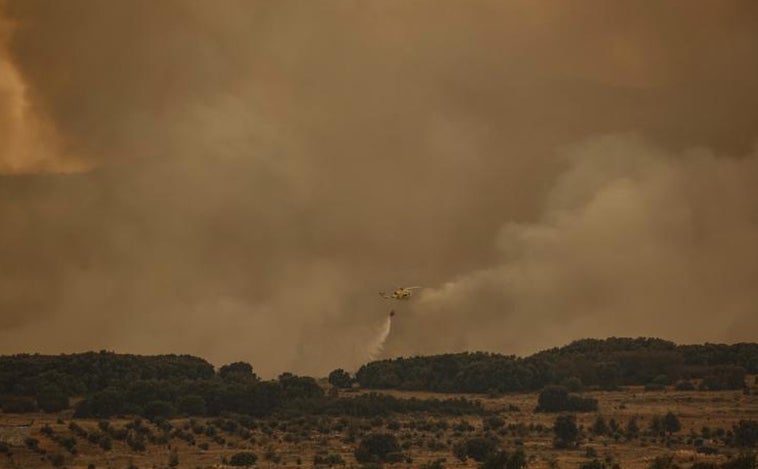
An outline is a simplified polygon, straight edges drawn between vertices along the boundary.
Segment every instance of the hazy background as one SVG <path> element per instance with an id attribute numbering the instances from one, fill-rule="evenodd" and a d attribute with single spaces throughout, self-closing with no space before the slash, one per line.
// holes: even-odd
<path id="1" fill-rule="evenodd" d="M 162 1 L 0 0 L 0 353 L 96 350 L 193 353 L 220 364 L 245 359 L 266 377 L 286 370 L 321 375 L 336 367 L 352 368 L 366 360 L 390 306 L 375 293 L 408 283 L 429 288 L 399 307 L 384 355 L 474 350 L 524 354 L 585 336 L 659 336 L 681 342 L 756 340 L 758 325 L 758 3 L 752 0 L 600 2 L 470 1 Z"/>

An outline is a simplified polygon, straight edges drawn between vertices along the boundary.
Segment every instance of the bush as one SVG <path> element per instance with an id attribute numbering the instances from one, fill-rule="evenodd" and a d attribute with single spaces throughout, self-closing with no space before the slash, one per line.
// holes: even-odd
<path id="1" fill-rule="evenodd" d="M 677 469 L 680 467 L 673 462 L 673 456 L 669 455 L 665 455 L 663 456 L 659 456 L 655 458 L 649 467 L 649 469 Z"/>
<path id="2" fill-rule="evenodd" d="M 456 457 L 462 461 L 464 461 L 469 457 L 478 462 L 486 461 L 496 450 L 498 442 L 492 438 L 476 437 L 472 438 L 469 438 L 455 445 L 453 452 Z"/>
<path id="3" fill-rule="evenodd" d="M 143 413 L 144 416 L 152 420 L 159 418 L 170 418 L 175 415 L 176 411 L 175 407 L 169 402 L 163 401 L 150 401 L 145 407 Z"/>
<path id="4" fill-rule="evenodd" d="M 628 422 L 626 426 L 625 432 L 627 439 L 633 439 L 639 436 L 640 429 L 638 425 L 636 417 L 632 417 Z"/>
<path id="5" fill-rule="evenodd" d="M 609 432 L 609 428 L 603 416 L 598 414 L 595 421 L 592 426 L 592 433 L 599 436 L 605 435 Z"/>
<path id="6" fill-rule="evenodd" d="M 98 443 L 98 446 L 103 449 L 103 450 L 108 451 L 112 449 L 112 441 L 110 437 L 106 435 L 101 438 Z"/>
<path id="7" fill-rule="evenodd" d="M 563 386 L 546 386 L 540 393 L 538 399 L 537 412 L 561 412 L 565 411 L 582 412 L 589 412 L 597 410 L 597 400 L 592 398 L 583 398 L 577 395 L 569 394 L 567 389 Z"/>
<path id="8" fill-rule="evenodd" d="M 695 385 L 690 381 L 684 380 L 676 383 L 675 388 L 678 391 L 691 391 L 695 390 Z"/>
<path id="9" fill-rule="evenodd" d="M 233 455 L 229 461 L 229 465 L 234 466 L 250 466 L 254 465 L 257 461 L 258 457 L 254 453 L 246 452 L 241 452 Z"/>
<path id="10" fill-rule="evenodd" d="M 563 386 L 548 386 L 541 391 L 538 397 L 538 404 L 535 410 L 539 412 L 558 412 L 566 410 L 568 407 L 568 402 L 569 394 L 567 389 Z"/>
<path id="11" fill-rule="evenodd" d="M 401 449 L 395 436 L 387 433 L 377 433 L 366 436 L 360 443 L 358 447 L 355 451 L 355 456 L 358 461 L 362 463 L 373 462 L 389 462 L 389 459 L 394 459 L 394 454 L 399 454 Z"/>
<path id="12" fill-rule="evenodd" d="M 756 469 L 756 454 L 742 454 L 731 459 L 722 465 L 722 469 Z"/>
<path id="13" fill-rule="evenodd" d="M 36 412 L 38 408 L 36 400 L 28 397 L 13 397 L 4 401 L 2 405 L 2 409 L 4 413 L 29 413 Z"/>
<path id="14" fill-rule="evenodd" d="M 690 466 L 690 469 L 719 469 L 719 467 L 717 464 L 710 462 L 697 462 Z"/>
<path id="15" fill-rule="evenodd" d="M 568 448 L 576 445 L 579 434 L 575 416 L 571 415 L 563 415 L 556 418 L 553 429 L 555 435 L 554 444 L 556 448 Z"/>
<path id="16" fill-rule="evenodd" d="M 681 430 L 681 424 L 677 416 L 671 412 L 669 412 L 662 418 L 662 424 L 663 430 L 670 434 L 675 433 Z"/>
<path id="17" fill-rule="evenodd" d="M 580 463 L 579 469 L 606 469 L 607 467 L 605 463 L 600 461 L 596 459 L 593 459 L 593 460 L 585 462 L 581 464 Z"/>
<path id="18" fill-rule="evenodd" d="M 583 389 L 583 385 L 581 379 L 575 376 L 571 376 L 562 383 L 569 391 L 574 392 L 578 392 Z"/>
<path id="19" fill-rule="evenodd" d="M 525 454 L 522 450 L 518 450 L 511 454 L 501 450 L 490 455 L 487 459 L 480 467 L 480 469 L 521 469 L 526 467 L 527 462 Z"/>
<path id="20" fill-rule="evenodd" d="M 50 456 L 50 460 L 51 464 L 55 467 L 59 467 L 63 466 L 65 462 L 65 457 L 61 454 L 57 453 Z"/>
<path id="21" fill-rule="evenodd" d="M 49 386 L 41 391 L 36 398 L 39 408 L 48 413 L 58 412 L 69 407 L 69 398 L 58 386 Z"/>
<path id="22" fill-rule="evenodd" d="M 339 465 L 345 465 L 346 463 L 344 459 L 338 454 L 320 455 L 318 454 L 314 456 L 314 465 L 326 465 L 330 466 Z"/>
<path id="23" fill-rule="evenodd" d="M 738 424 L 734 425 L 732 430 L 734 437 L 734 441 L 737 446 L 744 447 L 755 447 L 758 442 L 758 421 L 752 420 L 740 420 Z"/>
<path id="24" fill-rule="evenodd" d="M 30 437 L 26 437 L 24 442 L 26 447 L 31 450 L 35 451 L 39 449 L 38 445 L 40 441 L 35 438 Z"/>
<path id="25" fill-rule="evenodd" d="M 222 366 L 219 370 L 218 374 L 223 380 L 242 381 L 254 381 L 258 379 L 257 375 L 253 371 L 253 367 L 249 363 L 243 362 L 236 362 Z"/>
<path id="26" fill-rule="evenodd" d="M 206 404 L 205 400 L 201 396 L 195 395 L 184 395 L 179 401 L 179 410 L 183 413 L 187 415 L 205 415 L 207 411 Z"/>
<path id="27" fill-rule="evenodd" d="M 444 465 L 445 459 L 436 459 L 436 460 L 422 464 L 420 467 L 422 469 L 444 469 Z"/>
<path id="28" fill-rule="evenodd" d="M 347 388 L 351 387 L 352 383 L 352 378 L 349 373 L 342 369 L 335 369 L 329 374 L 328 379 L 329 383 L 334 386 L 338 388 Z"/>
<path id="29" fill-rule="evenodd" d="M 497 415 L 494 415 L 483 418 L 483 428 L 486 430 L 496 430 L 504 426 L 506 420 Z"/>

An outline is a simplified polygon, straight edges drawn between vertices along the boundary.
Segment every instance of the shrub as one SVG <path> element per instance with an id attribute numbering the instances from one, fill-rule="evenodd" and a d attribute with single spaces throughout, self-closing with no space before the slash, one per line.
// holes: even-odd
<path id="1" fill-rule="evenodd" d="M 101 448 L 106 451 L 108 451 L 112 449 L 112 441 L 110 437 L 106 435 L 99 440 L 98 445 Z"/>
<path id="2" fill-rule="evenodd" d="M 241 452 L 233 455 L 232 456 L 229 461 L 229 465 L 234 466 L 250 466 L 254 465 L 257 461 L 258 457 L 254 453 L 248 452 Z"/>
<path id="3" fill-rule="evenodd" d="M 58 386 L 48 386 L 39 393 L 36 398 L 39 408 L 48 413 L 58 412 L 69 407 L 69 398 Z"/>
<path id="4" fill-rule="evenodd" d="M 677 416 L 671 412 L 669 412 L 662 418 L 662 429 L 670 434 L 675 433 L 681 430 L 681 424 Z"/>
<path id="5" fill-rule="evenodd" d="M 2 405 L 2 409 L 4 413 L 29 413 L 36 412 L 38 409 L 37 403 L 35 399 L 28 397 L 12 397 L 4 401 Z"/>
<path id="6" fill-rule="evenodd" d="M 604 435 L 608 433 L 609 429 L 607 423 L 602 415 L 598 415 L 595 420 L 592 426 L 592 432 L 596 435 Z"/>
<path id="7" fill-rule="evenodd" d="M 159 418 L 169 418 L 173 416 L 176 412 L 175 408 L 170 402 L 162 401 L 150 401 L 144 408 L 143 412 L 144 416 L 152 420 Z"/>
<path id="8" fill-rule="evenodd" d="M 334 386 L 338 388 L 347 388 L 351 387 L 353 380 L 349 373 L 342 369 L 335 369 L 329 374 L 328 379 L 329 383 Z"/>
<path id="9" fill-rule="evenodd" d="M 678 382 L 677 382 L 675 386 L 675 389 L 679 391 L 691 391 L 695 390 L 695 386 L 694 385 L 691 381 L 683 380 Z"/>
<path id="10" fill-rule="evenodd" d="M 553 429 L 555 435 L 554 444 L 556 448 L 566 448 L 575 446 L 579 435 L 579 431 L 576 422 L 575 416 L 571 415 L 563 415 L 556 418 Z"/>
<path id="11" fill-rule="evenodd" d="M 755 447 L 758 442 L 758 421 L 752 420 L 740 420 L 738 424 L 734 425 L 732 430 L 734 437 L 734 441 L 737 446 L 744 447 Z"/>
<path id="12" fill-rule="evenodd" d="M 444 464 L 442 464 L 446 461 L 443 459 L 436 459 L 436 460 L 422 464 L 420 467 L 422 469 L 444 469 Z"/>
<path id="13" fill-rule="evenodd" d="M 176 448 L 172 448 L 169 455 L 169 461 L 168 465 L 171 467 L 175 467 L 179 465 L 179 457 Z"/>
<path id="14" fill-rule="evenodd" d="M 346 463 L 344 459 L 338 454 L 334 454 L 320 455 L 318 454 L 314 456 L 314 465 L 326 465 L 330 466 L 339 465 L 345 465 Z"/>
<path id="15" fill-rule="evenodd" d="M 669 455 L 665 455 L 663 456 L 659 456 L 655 458 L 649 467 L 649 469 L 678 469 L 679 467 L 673 460 L 673 456 Z"/>
<path id="16" fill-rule="evenodd" d="M 207 411 L 206 407 L 206 403 L 203 397 L 196 395 L 184 395 L 179 401 L 179 410 L 183 413 L 189 415 L 205 415 Z"/>
<path id="17" fill-rule="evenodd" d="M 486 430 L 495 430 L 503 427 L 505 423 L 505 419 L 497 415 L 494 415 L 483 418 L 483 428 Z"/>
<path id="18" fill-rule="evenodd" d="M 729 460 L 721 466 L 724 469 L 756 469 L 756 454 L 742 454 L 738 456 Z"/>
<path id="19" fill-rule="evenodd" d="M 593 460 L 585 462 L 581 464 L 580 463 L 579 469 L 606 469 L 607 465 L 603 462 L 602 462 L 597 459 L 593 459 Z"/>
<path id="20" fill-rule="evenodd" d="M 465 461 L 469 457 L 478 462 L 484 461 L 494 453 L 497 447 L 498 442 L 492 438 L 476 437 L 469 438 L 455 445 L 453 452 L 461 461 Z"/>
<path id="21" fill-rule="evenodd" d="M 51 464 L 55 467 L 60 467 L 64 465 L 65 461 L 65 459 L 63 455 L 59 453 L 57 453 L 50 456 L 50 460 Z"/>
<path id="22" fill-rule="evenodd" d="M 394 459 L 391 455 L 400 453 L 401 449 L 395 436 L 387 433 L 375 433 L 367 436 L 361 441 L 358 447 L 355 451 L 355 456 L 358 461 L 362 463 L 371 462 L 389 462 L 389 459 Z"/>
<path id="23" fill-rule="evenodd" d="M 719 469 L 719 467 L 717 464 L 710 462 L 696 462 L 689 468 L 692 469 Z"/>
<path id="24" fill-rule="evenodd" d="M 546 386 L 540 393 L 538 399 L 537 412 L 561 412 L 565 411 L 584 412 L 596 411 L 598 407 L 596 399 L 590 398 L 584 398 L 577 395 L 569 394 L 567 389 L 563 386 Z"/>
<path id="25" fill-rule="evenodd" d="M 40 441 L 35 438 L 29 437 L 27 437 L 24 441 L 26 447 L 31 450 L 35 451 L 39 449 L 38 446 L 39 442 Z"/>
<path id="26" fill-rule="evenodd" d="M 510 454 L 503 450 L 492 453 L 480 467 L 480 469 L 521 469 L 526 467 L 527 462 L 525 454 L 522 450 L 518 450 Z"/>

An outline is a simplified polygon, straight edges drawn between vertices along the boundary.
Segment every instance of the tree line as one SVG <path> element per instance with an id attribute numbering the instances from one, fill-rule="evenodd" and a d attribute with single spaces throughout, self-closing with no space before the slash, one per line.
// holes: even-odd
<path id="1" fill-rule="evenodd" d="M 361 395 L 349 398 L 327 395 L 314 378 L 284 372 L 275 380 L 262 380 L 255 374 L 251 365 L 242 361 L 222 366 L 217 371 L 208 363 L 196 357 L 170 355 L 145 357 L 102 352 L 59 356 L 21 355 L 0 358 L 0 406 L 5 413 L 55 412 L 69 408 L 71 397 L 83 397 L 75 406 L 74 416 L 80 418 L 106 418 L 122 415 L 139 415 L 153 420 L 184 416 L 216 416 L 229 413 L 263 418 L 274 413 L 292 415 L 342 415 L 370 417 L 399 413 L 424 412 L 449 415 L 478 414 L 484 411 L 479 403 L 465 399 L 431 400 L 402 399 L 374 394 Z"/>
<path id="2" fill-rule="evenodd" d="M 667 385 L 679 384 L 685 389 L 688 382 L 693 388 L 695 380 L 702 390 L 742 389 L 746 373 L 758 373 L 758 343 L 682 345 L 656 338 L 581 339 L 563 347 L 549 349 L 527 357 L 479 352 L 390 359 L 371 362 L 361 367 L 354 378 L 362 387 L 377 389 L 393 389 L 475 393 L 535 391 L 549 385 L 563 385 L 572 390 L 588 387 L 611 389 L 621 386 L 654 384 Z"/>

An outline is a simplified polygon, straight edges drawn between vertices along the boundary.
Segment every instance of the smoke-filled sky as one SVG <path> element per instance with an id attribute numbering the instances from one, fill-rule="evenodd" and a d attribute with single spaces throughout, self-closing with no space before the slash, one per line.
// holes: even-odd
<path id="1" fill-rule="evenodd" d="M 751 0 L 605 2 L 386 0 L 369 2 L 311 1 L 0 0 L 0 353 L 99 350 L 144 353 L 192 353 L 219 364 L 245 359 L 266 377 L 285 371 L 319 375 L 338 367 L 353 369 L 375 352 L 390 307 L 398 310 L 383 355 L 475 350 L 524 354 L 586 336 L 658 336 L 681 342 L 756 340 L 758 323 L 758 3 Z M 427 287 L 411 300 L 394 306 L 376 294 L 403 284 Z"/>

